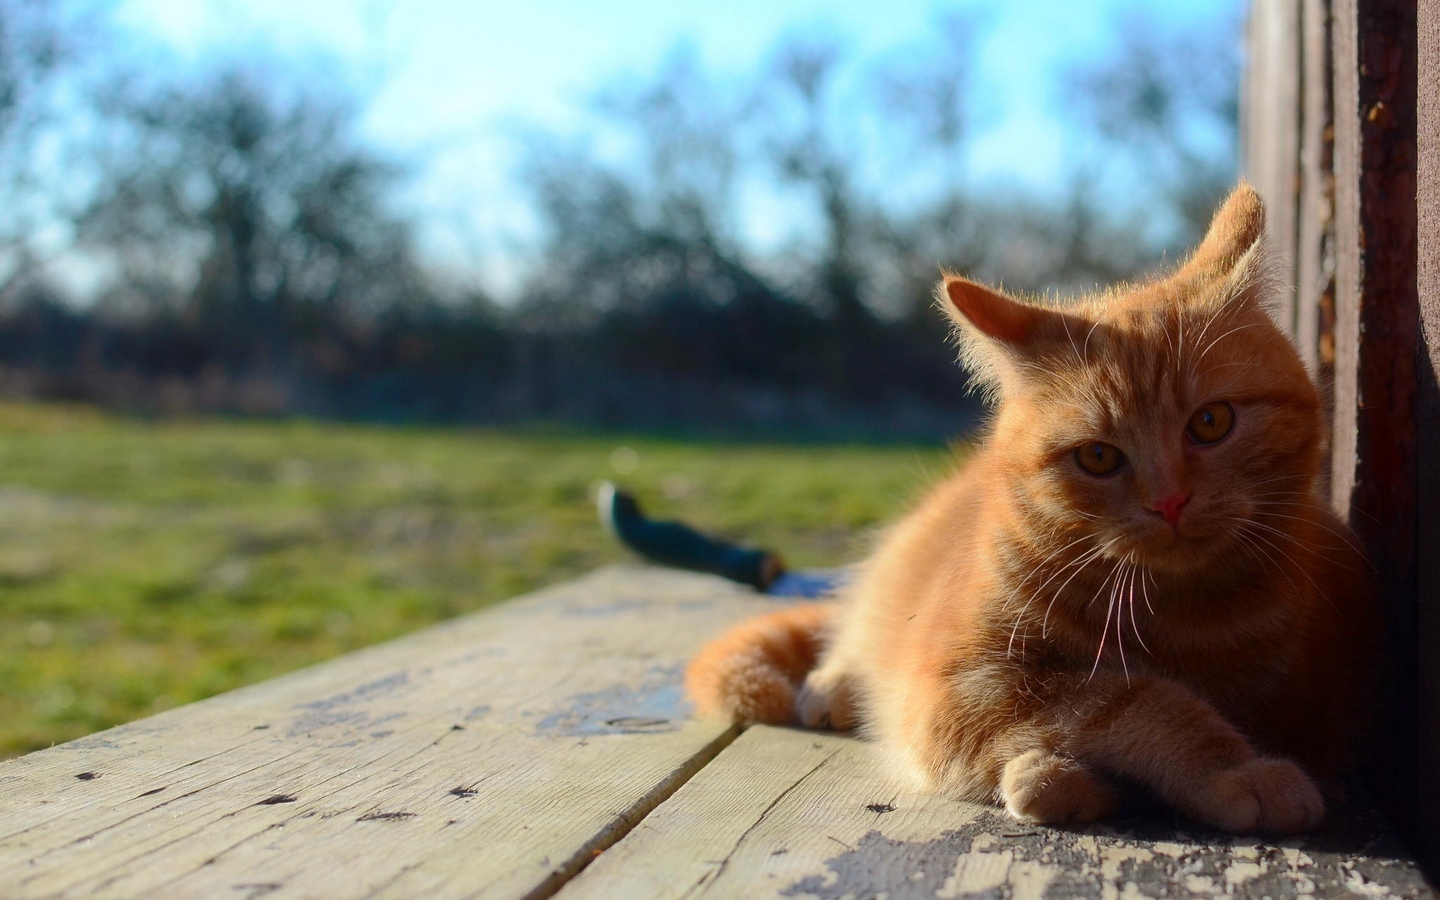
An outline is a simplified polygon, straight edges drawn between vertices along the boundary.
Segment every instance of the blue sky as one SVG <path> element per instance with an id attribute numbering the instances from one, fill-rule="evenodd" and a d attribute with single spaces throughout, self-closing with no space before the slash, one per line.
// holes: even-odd
<path id="1" fill-rule="evenodd" d="M 907 53 L 935 36 L 944 17 L 956 13 L 979 18 L 984 36 L 973 57 L 954 61 L 969 69 L 978 102 L 967 167 L 973 177 L 1044 190 L 1062 171 L 1069 133 L 1057 106 L 1056 77 L 1075 62 L 1110 51 L 1111 25 L 1121 16 L 1138 15 L 1181 29 L 1238 20 L 1243 0 L 977 0 L 945 4 L 921 0 L 734 0 L 701 4 L 658 0 L 495 2 L 288 0 L 120 0 L 116 17 L 141 45 L 157 44 L 181 65 L 243 54 L 304 63 L 316 78 L 336 78 L 367 99 L 364 130 L 377 145 L 418 163 L 406 204 L 424 215 L 423 246 L 432 257 L 463 269 L 465 260 L 486 258 L 491 271 L 508 238 L 524 230 L 523 205 L 512 184 L 516 150 L 511 131 L 522 120 L 561 132 L 580 127 L 586 99 L 623 76 L 649 77 L 683 41 L 718 78 L 754 73 L 776 41 L 795 32 L 817 33 L 839 41 L 854 61 Z"/>

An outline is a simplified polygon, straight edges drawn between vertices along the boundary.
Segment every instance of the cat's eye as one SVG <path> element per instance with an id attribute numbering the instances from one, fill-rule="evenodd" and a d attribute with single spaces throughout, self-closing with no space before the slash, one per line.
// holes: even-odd
<path id="1" fill-rule="evenodd" d="M 1186 431 L 1190 438 L 1199 444 L 1210 444 L 1218 442 L 1227 436 L 1233 427 L 1235 415 L 1232 405 L 1225 402 L 1216 402 L 1204 405 L 1193 414 L 1187 424 Z"/>
<path id="2" fill-rule="evenodd" d="M 1112 445 L 1103 442 L 1095 441 L 1076 448 L 1074 454 L 1077 464 L 1085 471 L 1094 476 L 1102 477 L 1114 474 L 1125 461 L 1124 453 Z"/>

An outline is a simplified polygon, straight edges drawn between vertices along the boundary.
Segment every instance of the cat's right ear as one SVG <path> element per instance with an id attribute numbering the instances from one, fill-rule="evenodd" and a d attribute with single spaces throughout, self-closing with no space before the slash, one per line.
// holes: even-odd
<path id="1" fill-rule="evenodd" d="M 946 273 L 937 291 L 937 301 L 954 324 L 954 336 L 960 352 L 960 361 L 980 384 L 989 389 L 1000 389 L 1007 374 L 1016 370 L 1010 361 L 1031 356 L 1058 338 L 1063 340 L 1068 331 L 1070 317 L 1060 311 L 1029 304 L 971 280 Z"/>
<path id="2" fill-rule="evenodd" d="M 947 274 L 941 286 L 942 303 L 956 325 L 962 328 L 972 328 L 991 339 L 1010 346 L 1021 347 L 1041 328 L 1043 316 L 1051 311 L 1028 305 L 983 285 L 961 277 Z"/>

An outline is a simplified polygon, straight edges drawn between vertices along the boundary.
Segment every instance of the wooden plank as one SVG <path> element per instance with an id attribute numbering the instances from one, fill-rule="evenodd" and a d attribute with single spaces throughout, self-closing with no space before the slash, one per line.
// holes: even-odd
<path id="1" fill-rule="evenodd" d="M 689 720 L 680 692 L 680 669 L 699 643 L 733 620 L 773 608 L 774 602 L 710 578 L 652 570 L 614 570 L 338 660 L 0 765 L 0 862 L 6 897 L 74 896 L 151 897 L 544 896 L 616 839 L 731 740 L 735 732 L 718 724 Z"/>
<path id="2" fill-rule="evenodd" d="M 1419 618 L 1419 780 L 1417 798 L 1417 850 L 1422 861 L 1440 871 L 1440 759 L 1440 0 L 1420 0 L 1418 9 L 1417 148 L 1418 167 L 1417 222 L 1418 293 L 1421 319 L 1418 419 L 1419 520 L 1417 537 Z"/>
<path id="3" fill-rule="evenodd" d="M 1376 536 L 1376 521 L 1390 525 L 1386 546 L 1376 546 L 1380 560 L 1394 570 L 1413 568 L 1414 458 L 1414 396 L 1418 306 L 1415 283 L 1415 6 L 1406 0 L 1337 0 L 1335 7 L 1337 318 L 1336 414 L 1334 492 L 1337 509 L 1343 516 L 1355 509 L 1376 518 L 1372 521 L 1350 516 L 1363 536 Z"/>
<path id="4" fill-rule="evenodd" d="M 652 898 L 870 897 L 909 898 L 999 897 L 1296 896 L 1432 897 L 1418 868 L 1382 837 L 1376 816 L 1357 809 L 1332 815 L 1333 826 L 1321 834 L 1276 842 L 1208 833 L 1164 817 L 1066 829 L 1020 825 L 997 809 L 918 793 L 885 776 L 871 746 L 848 736 L 760 727 L 750 729 L 641 824 L 561 891 L 560 900 L 621 897 Z"/>
<path id="5" fill-rule="evenodd" d="M 1333 384 L 1334 346 L 1334 207 L 1332 82 L 1329 1 L 1325 0 L 1301 0 L 1301 74 L 1300 189 L 1297 227 L 1296 272 L 1296 341 L 1305 362 L 1320 383 L 1323 394 L 1329 396 Z"/>
<path id="6" fill-rule="evenodd" d="M 1416 60 L 1416 8 L 1414 0 L 1334 0 L 1333 17 L 1336 213 L 1336 362 L 1331 494 L 1335 509 L 1350 522 L 1379 572 L 1390 621 L 1392 667 L 1395 687 L 1393 728 L 1381 743 L 1386 750 L 1376 761 L 1377 776 L 1387 784 L 1382 799 L 1404 835 L 1412 836 L 1415 817 L 1416 681 L 1416 398 L 1419 313 L 1416 289 Z"/>
<path id="7" fill-rule="evenodd" d="M 1300 0 L 1273 0 L 1248 7 L 1246 70 L 1243 86 L 1241 126 L 1242 172 L 1266 203 L 1266 229 L 1272 252 L 1279 263 L 1274 269 L 1279 307 L 1275 312 L 1283 330 L 1294 336 L 1298 317 L 1295 301 L 1301 110 L 1300 89 Z"/>

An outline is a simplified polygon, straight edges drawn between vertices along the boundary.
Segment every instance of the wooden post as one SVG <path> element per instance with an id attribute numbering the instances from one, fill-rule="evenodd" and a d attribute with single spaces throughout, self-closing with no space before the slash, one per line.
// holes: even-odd
<path id="1" fill-rule="evenodd" d="M 1418 411 L 1419 435 L 1419 487 L 1418 556 L 1419 644 L 1424 650 L 1418 654 L 1418 771 L 1416 850 L 1433 871 L 1440 867 L 1440 763 L 1440 380 L 1440 250 L 1440 0 L 1420 0 L 1418 21 L 1417 140 L 1418 294 L 1421 320 Z"/>
<path id="2" fill-rule="evenodd" d="M 1299 198 L 1296 259 L 1296 342 L 1305 361 L 1326 393 L 1332 392 L 1334 357 L 1334 196 L 1333 159 L 1334 127 L 1332 100 L 1333 68 L 1331 61 L 1330 10 L 1328 0 L 1303 0 L 1301 7 L 1301 67 L 1299 76 L 1301 96 Z"/>
<path id="3" fill-rule="evenodd" d="M 1296 333 L 1297 311 L 1295 300 L 1301 103 L 1295 74 L 1301 66 L 1300 0 L 1279 0 L 1251 5 L 1247 27 L 1248 58 L 1242 95 L 1241 134 L 1243 172 L 1266 203 L 1266 228 L 1272 252 L 1279 263 L 1275 272 L 1279 304 L 1275 312 L 1281 327 L 1293 337 Z"/>
<path id="4" fill-rule="evenodd" d="M 1414 835 L 1416 775 L 1416 690 L 1417 361 L 1419 311 L 1416 280 L 1416 0 L 1335 0 L 1333 7 L 1336 233 L 1336 341 L 1332 500 L 1363 541 L 1380 573 L 1391 624 L 1394 696 L 1393 727 L 1380 744 L 1384 758 L 1374 761 L 1383 780 L 1383 801 L 1403 833 Z"/>

